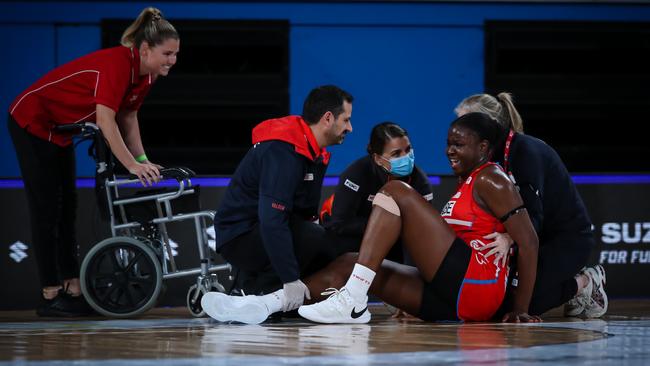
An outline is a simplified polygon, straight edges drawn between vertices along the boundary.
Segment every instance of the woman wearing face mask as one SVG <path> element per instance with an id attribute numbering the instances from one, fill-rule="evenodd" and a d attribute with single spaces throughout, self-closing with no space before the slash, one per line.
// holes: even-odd
<path id="1" fill-rule="evenodd" d="M 414 164 L 415 158 L 408 134 L 402 127 L 392 122 L 383 122 L 373 127 L 367 148 L 368 154 L 352 163 L 340 176 L 339 183 L 333 195 L 325 201 L 321 215 L 321 221 L 324 226 L 346 242 L 347 251 L 358 251 L 365 228 L 372 209 L 372 201 L 375 195 L 383 185 L 392 180 L 400 180 L 409 184 L 430 203 L 433 197 L 429 182 L 424 172 Z M 389 259 L 403 263 L 402 246 L 396 245 L 389 255 Z"/>
<path id="2" fill-rule="evenodd" d="M 71 134 L 57 132 L 54 127 L 79 122 L 95 122 L 100 129 L 113 154 L 128 171 L 138 177 L 143 185 L 152 184 L 160 179 L 159 166 L 151 162 L 145 154 L 140 135 L 137 112 L 155 80 L 166 75 L 175 63 L 179 48 L 179 35 L 157 8 L 146 8 L 123 34 L 120 46 L 99 50 L 64 64 L 47 73 L 16 97 L 9 109 L 8 128 L 15 147 L 28 201 L 32 231 L 32 240 L 42 288 L 42 302 L 36 311 L 39 316 L 72 316 L 85 315 L 90 309 L 80 295 L 79 270 L 74 226 L 76 213 L 75 170 L 75 156 Z"/>

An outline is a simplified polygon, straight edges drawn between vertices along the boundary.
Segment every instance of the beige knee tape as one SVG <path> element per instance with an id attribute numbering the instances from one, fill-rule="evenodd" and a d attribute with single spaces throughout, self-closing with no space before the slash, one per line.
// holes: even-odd
<path id="1" fill-rule="evenodd" d="M 397 204 L 393 198 L 384 194 L 380 192 L 375 195 L 375 196 L 372 202 L 373 205 L 376 205 L 397 216 L 401 216 L 400 210 Z"/>

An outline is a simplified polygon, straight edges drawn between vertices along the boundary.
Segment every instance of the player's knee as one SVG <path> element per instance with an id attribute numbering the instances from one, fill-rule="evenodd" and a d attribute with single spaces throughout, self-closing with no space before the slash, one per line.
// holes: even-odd
<path id="1" fill-rule="evenodd" d="M 372 202 L 373 206 L 378 206 L 390 213 L 397 216 L 401 216 L 400 208 L 394 199 L 390 196 L 379 191 L 375 196 Z"/>

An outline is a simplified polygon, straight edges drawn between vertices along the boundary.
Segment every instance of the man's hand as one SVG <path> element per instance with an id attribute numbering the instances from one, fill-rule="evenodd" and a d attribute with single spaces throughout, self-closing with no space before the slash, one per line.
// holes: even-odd
<path id="1" fill-rule="evenodd" d="M 284 294 L 282 311 L 287 312 L 296 309 L 304 304 L 304 298 L 311 299 L 309 290 L 305 284 L 301 280 L 297 280 L 292 282 L 284 284 L 283 288 Z"/>

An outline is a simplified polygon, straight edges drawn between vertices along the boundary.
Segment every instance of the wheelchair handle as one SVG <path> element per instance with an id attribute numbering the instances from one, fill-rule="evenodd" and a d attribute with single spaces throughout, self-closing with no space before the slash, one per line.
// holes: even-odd
<path id="1" fill-rule="evenodd" d="M 194 171 L 186 167 L 173 167 L 167 168 L 160 169 L 160 174 L 164 179 L 168 178 L 177 180 L 179 182 L 192 178 L 196 175 Z M 139 178 L 133 174 L 129 174 L 128 179 L 131 180 L 138 180 Z"/>
<path id="2" fill-rule="evenodd" d="M 99 127 L 95 123 L 87 122 L 77 122 L 79 123 L 66 124 L 58 125 L 53 128 L 53 131 L 66 133 L 73 132 L 91 132 L 98 131 Z"/>

